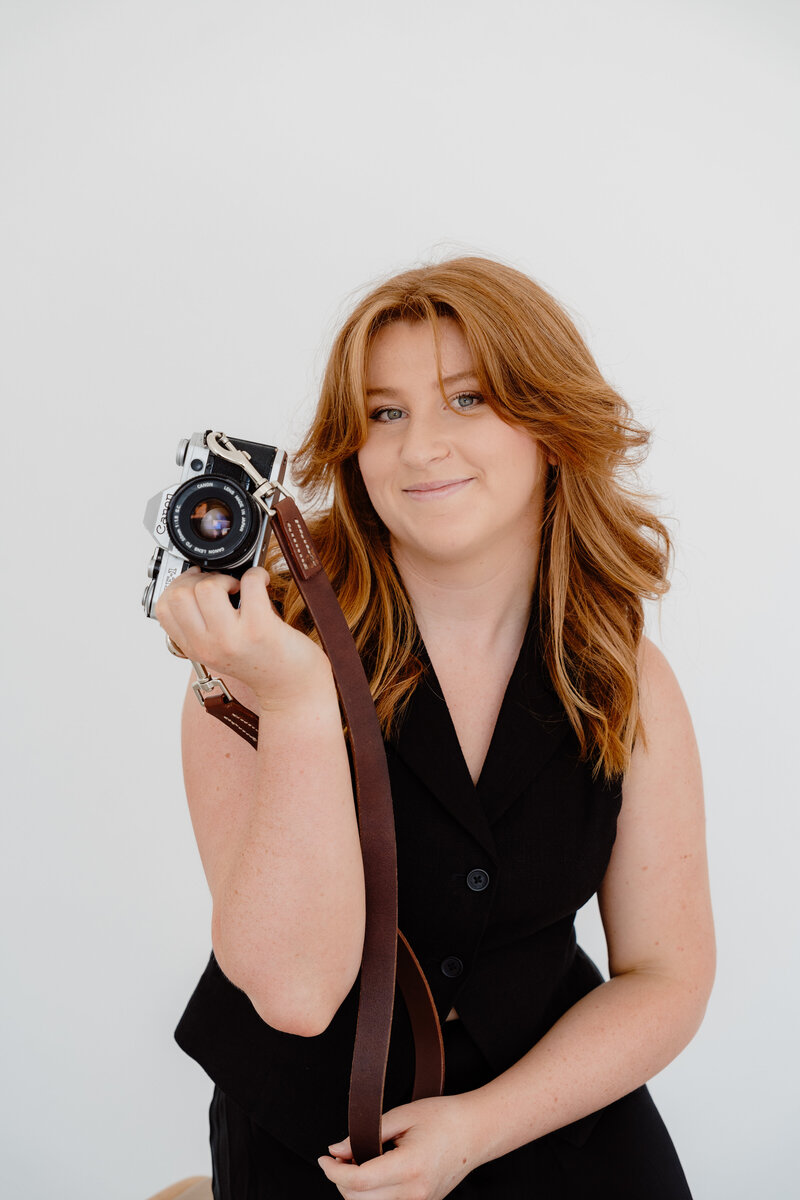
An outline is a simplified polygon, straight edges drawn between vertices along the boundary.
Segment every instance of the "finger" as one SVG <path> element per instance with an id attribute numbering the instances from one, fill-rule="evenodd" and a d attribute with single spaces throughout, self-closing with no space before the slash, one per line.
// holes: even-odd
<path id="1" fill-rule="evenodd" d="M 243 632 L 253 640 L 260 640 L 266 635 L 274 634 L 276 630 L 276 623 L 280 624 L 280 619 L 274 609 L 268 594 L 269 574 L 262 568 L 251 568 L 242 577 L 240 608 Z"/>
<path id="2" fill-rule="evenodd" d="M 318 1158 L 318 1164 L 327 1178 L 345 1194 L 352 1189 L 354 1193 L 368 1197 L 374 1191 L 383 1197 L 385 1189 L 391 1189 L 404 1182 L 407 1177 L 406 1161 L 399 1151 L 393 1150 L 359 1165 L 338 1160 L 330 1156 L 323 1155 Z M 387 1200 L 392 1192 L 386 1192 Z"/>
<path id="3" fill-rule="evenodd" d="M 382 1142 L 395 1138 L 399 1135 L 408 1132 L 420 1118 L 419 1109 L 412 1111 L 412 1105 L 403 1105 L 390 1110 L 383 1114 L 381 1121 L 381 1136 Z"/>
<path id="4" fill-rule="evenodd" d="M 206 624 L 197 604 L 193 588 L 189 586 L 178 589 L 174 586 L 178 581 L 174 581 L 165 590 L 155 605 L 154 612 L 156 618 L 172 641 L 183 649 L 187 639 L 201 636 L 207 632 Z"/>
<path id="5" fill-rule="evenodd" d="M 214 587 L 221 589 L 228 593 L 238 591 L 240 587 L 240 580 L 235 576 L 219 571 L 200 571 L 198 575 L 193 576 L 195 591 L 198 586 L 212 580 Z M 190 573 L 186 572 L 184 576 Z"/>
<path id="6" fill-rule="evenodd" d="M 246 612 L 250 607 L 263 610 L 271 606 L 267 592 L 270 579 L 269 573 L 263 567 L 251 567 L 241 577 L 241 609 Z"/>
<path id="7" fill-rule="evenodd" d="M 188 638 L 185 632 L 180 626 L 169 611 L 165 609 L 156 613 L 157 619 L 163 631 L 171 641 L 174 647 L 186 656 L 186 651 L 183 647 L 188 644 Z"/>
<path id="8" fill-rule="evenodd" d="M 239 590 L 239 580 L 229 575 L 217 573 L 204 573 L 194 584 L 194 597 L 199 610 L 208 628 L 230 628 L 238 619 L 237 610 L 231 605 L 229 596 Z"/>
<path id="9" fill-rule="evenodd" d="M 352 1158 L 352 1150 L 349 1136 L 336 1143 L 330 1144 L 328 1148 L 330 1154 L 336 1157 L 345 1158 Z"/>
<path id="10" fill-rule="evenodd" d="M 202 573 L 199 567 L 195 566 L 190 566 L 174 578 L 166 587 L 165 592 L 173 595 L 183 589 L 187 589 L 192 590 L 197 579 L 201 577 Z"/>
<path id="11" fill-rule="evenodd" d="M 381 1122 L 381 1140 L 384 1144 L 398 1135 L 407 1131 L 413 1123 L 412 1114 L 409 1110 L 410 1105 L 402 1105 L 389 1110 L 382 1115 Z M 352 1158 L 352 1149 L 350 1137 L 348 1136 L 328 1146 L 329 1153 L 335 1157 Z"/>

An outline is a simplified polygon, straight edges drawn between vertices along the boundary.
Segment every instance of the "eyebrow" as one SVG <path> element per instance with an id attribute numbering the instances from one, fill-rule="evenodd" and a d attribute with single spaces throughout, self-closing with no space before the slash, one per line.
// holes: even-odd
<path id="1" fill-rule="evenodd" d="M 443 377 L 441 382 L 445 387 L 464 380 L 474 380 L 477 382 L 478 377 L 474 371 L 467 371 Z M 387 387 L 377 388 L 367 389 L 366 394 L 367 397 L 380 396 L 395 397 L 399 394 L 398 389 Z"/>

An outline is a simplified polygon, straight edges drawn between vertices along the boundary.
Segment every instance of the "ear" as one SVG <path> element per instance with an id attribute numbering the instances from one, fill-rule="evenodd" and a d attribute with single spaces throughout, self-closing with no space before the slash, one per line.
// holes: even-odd
<path id="1" fill-rule="evenodd" d="M 558 466 L 558 461 L 555 455 L 548 452 L 546 455 L 546 460 L 549 466 Z"/>

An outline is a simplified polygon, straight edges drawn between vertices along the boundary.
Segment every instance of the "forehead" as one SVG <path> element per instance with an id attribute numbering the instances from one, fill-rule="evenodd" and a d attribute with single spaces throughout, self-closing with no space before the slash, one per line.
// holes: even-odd
<path id="1" fill-rule="evenodd" d="M 371 389 L 387 385 L 399 376 L 426 376 L 436 384 L 440 373 L 444 377 L 457 374 L 474 373 L 475 366 L 469 346 L 458 322 L 448 316 L 438 319 L 439 351 L 438 357 L 433 325 L 426 321 L 393 321 L 380 329 L 371 342 L 366 365 L 367 387 Z"/>

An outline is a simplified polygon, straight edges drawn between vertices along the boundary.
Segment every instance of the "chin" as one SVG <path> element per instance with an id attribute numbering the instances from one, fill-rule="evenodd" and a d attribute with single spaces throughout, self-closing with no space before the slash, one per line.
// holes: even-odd
<path id="1" fill-rule="evenodd" d="M 465 543 L 440 540 L 433 537 L 413 546 L 413 553 L 427 558 L 443 565 L 453 565 L 470 560 L 481 551 L 479 546 Z M 406 544 L 408 549 L 412 548 Z"/>

